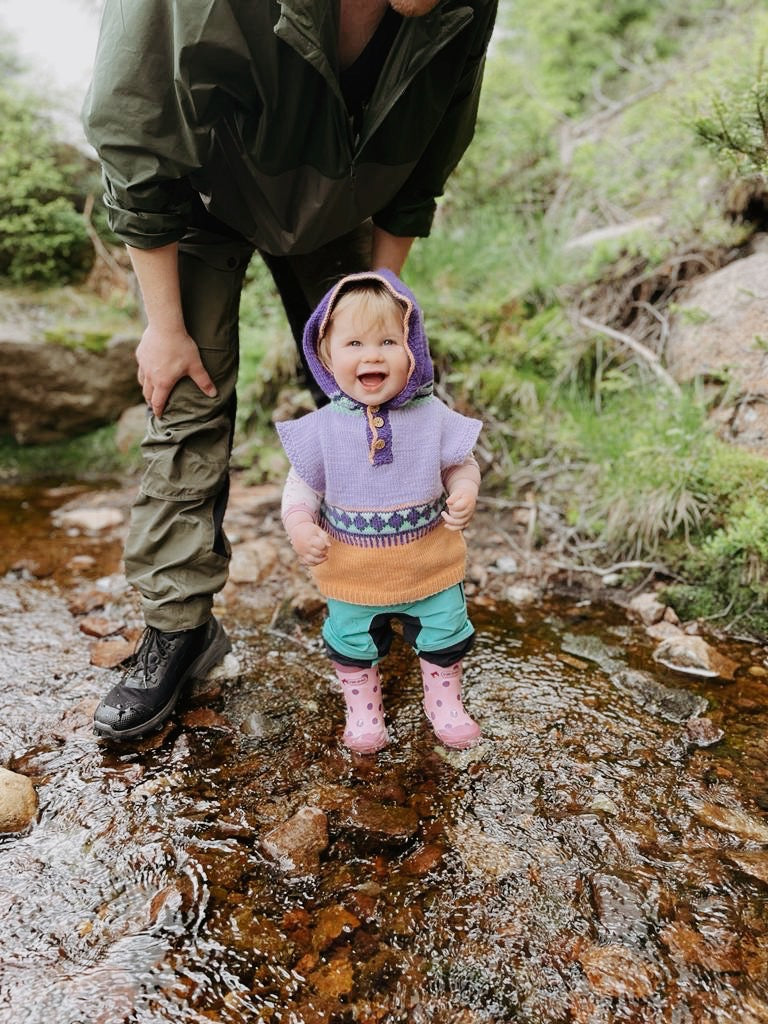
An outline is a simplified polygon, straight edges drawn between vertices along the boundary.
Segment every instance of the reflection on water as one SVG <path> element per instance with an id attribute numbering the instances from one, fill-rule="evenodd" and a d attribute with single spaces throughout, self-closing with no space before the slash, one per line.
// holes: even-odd
<path id="1" fill-rule="evenodd" d="M 18 568 L 0 580 L 5 646 L 16 660 L 0 681 L 2 763 L 34 778 L 41 801 L 40 820 L 29 833 L 0 843 L 0 1006 L 9 1024 L 149 1022 L 457 1022 L 739 1024 L 768 1021 L 768 842 L 764 836 L 766 677 L 748 673 L 756 654 L 738 644 L 729 653 L 744 665 L 731 685 L 686 680 L 652 666 L 645 643 L 614 612 L 559 604 L 525 614 L 510 608 L 474 609 L 479 641 L 468 663 L 467 706 L 485 726 L 486 740 L 470 752 L 450 752 L 434 744 L 420 710 L 418 667 L 402 646 L 387 660 L 384 675 L 394 743 L 379 757 L 352 757 L 340 748 L 341 699 L 333 692 L 318 638 L 319 624 L 297 633 L 273 633 L 255 613 L 230 607 L 226 615 L 243 675 L 198 697 L 192 710 L 136 750 L 97 744 L 89 730 L 89 710 L 109 674 L 87 666 L 62 597 L 62 578 L 30 579 Z M 654 684 L 708 699 L 709 715 L 725 732 L 725 741 L 706 750 L 691 747 L 681 722 L 651 712 L 645 695 L 611 681 L 616 665 L 632 669 L 638 686 Z M 320 808 L 319 854 L 298 872 L 266 855 L 264 837 L 304 807 Z M 605 658 L 579 657 L 573 637 L 591 637 Z M 21 629 L 33 668 L 25 671 L 13 635 Z M 93 572 L 114 572 L 114 551 Z M 48 667 L 32 656 L 37 633 Z"/>

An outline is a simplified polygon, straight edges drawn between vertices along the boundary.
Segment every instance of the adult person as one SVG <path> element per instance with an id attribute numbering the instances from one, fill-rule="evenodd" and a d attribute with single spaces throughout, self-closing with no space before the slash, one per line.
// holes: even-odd
<path id="1" fill-rule="evenodd" d="M 247 263 L 256 249 L 270 268 L 298 346 L 305 321 L 331 283 L 345 274 L 380 267 L 399 274 L 415 237 L 428 235 L 437 197 L 473 136 L 486 50 L 497 10 L 494 0 L 121 0 L 106 0 L 93 78 L 84 113 L 86 132 L 101 158 L 111 228 L 127 245 L 142 294 L 147 324 L 137 350 L 138 376 L 150 411 L 143 448 L 145 471 L 133 511 L 125 552 L 126 577 L 139 590 L 147 629 L 131 665 L 95 711 L 94 728 L 101 736 L 129 740 L 153 730 L 168 717 L 185 686 L 222 659 L 230 643 L 211 611 L 213 596 L 226 582 L 230 549 L 222 525 L 228 494 L 228 464 L 233 432 L 238 354 L 237 320 L 240 293 Z"/>

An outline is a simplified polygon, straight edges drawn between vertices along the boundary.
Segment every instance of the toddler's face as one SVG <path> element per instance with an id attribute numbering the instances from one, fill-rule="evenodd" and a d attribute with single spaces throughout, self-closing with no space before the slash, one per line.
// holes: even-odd
<path id="1" fill-rule="evenodd" d="M 327 334 L 329 368 L 342 391 L 351 398 L 366 405 L 381 405 L 398 395 L 406 385 L 410 366 L 409 354 L 405 346 L 402 318 L 395 309 L 367 321 L 352 304 L 335 313 Z"/>

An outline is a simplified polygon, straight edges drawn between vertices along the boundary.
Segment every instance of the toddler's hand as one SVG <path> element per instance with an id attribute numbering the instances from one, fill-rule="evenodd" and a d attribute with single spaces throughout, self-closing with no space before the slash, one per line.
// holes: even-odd
<path id="1" fill-rule="evenodd" d="M 321 564 L 327 557 L 327 552 L 331 543 L 330 536 L 315 523 L 307 522 L 296 525 L 291 533 L 291 542 L 302 564 L 309 567 Z"/>
<path id="2" fill-rule="evenodd" d="M 477 504 L 477 495 L 474 489 L 467 487 L 459 487 L 446 498 L 446 509 L 441 514 L 447 529 L 457 531 L 464 529 L 472 519 Z"/>

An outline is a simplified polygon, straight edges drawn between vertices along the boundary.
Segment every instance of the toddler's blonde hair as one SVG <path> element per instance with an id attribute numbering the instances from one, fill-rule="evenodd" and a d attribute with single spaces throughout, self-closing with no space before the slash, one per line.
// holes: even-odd
<path id="1" fill-rule="evenodd" d="M 383 283 L 368 280 L 360 283 L 353 282 L 344 288 L 335 303 L 326 324 L 325 329 L 318 342 L 317 351 L 318 357 L 325 368 L 330 371 L 329 346 L 329 335 L 337 314 L 355 303 L 361 316 L 371 322 L 382 321 L 389 312 L 396 311 L 403 319 L 407 310 L 406 303 L 397 296 Z"/>

